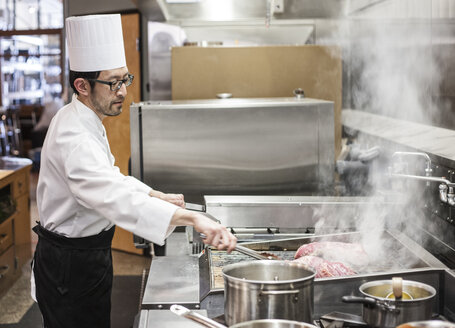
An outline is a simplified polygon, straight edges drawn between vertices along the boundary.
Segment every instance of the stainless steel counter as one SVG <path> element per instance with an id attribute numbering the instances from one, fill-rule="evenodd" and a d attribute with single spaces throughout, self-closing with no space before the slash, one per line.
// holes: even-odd
<path id="1" fill-rule="evenodd" d="M 199 275 L 199 265 L 198 256 L 184 255 L 172 256 L 155 257 L 152 262 L 143 298 L 142 305 L 142 309 L 167 309 L 173 304 L 179 304 L 194 309 L 200 308 Z M 182 248 L 187 246 L 188 242 L 179 244 Z"/>
<path id="2" fill-rule="evenodd" d="M 180 304 L 195 309 L 202 307 L 206 315 L 212 318 L 221 316 L 223 312 L 224 298 L 222 290 L 209 295 L 203 300 L 197 301 L 199 292 L 195 282 L 200 279 L 198 271 L 198 278 L 195 277 L 195 264 L 198 259 L 194 256 L 189 255 L 185 257 L 165 257 L 155 263 L 151 269 L 142 311 L 140 317 L 142 324 L 139 328 L 159 327 L 171 327 L 171 324 L 177 324 L 176 320 L 179 319 L 167 309 L 171 304 Z M 432 286 L 437 290 L 437 297 L 432 311 L 436 314 L 442 315 L 451 321 L 455 321 L 455 276 L 453 271 L 442 268 L 425 267 L 411 270 L 402 270 L 337 278 L 326 278 L 316 279 L 314 285 L 314 297 L 315 307 L 314 318 L 318 319 L 321 315 L 335 311 L 361 315 L 362 311 L 362 304 L 346 304 L 341 301 L 341 297 L 345 295 L 360 295 L 358 289 L 360 285 L 368 281 L 390 279 L 394 276 L 400 276 L 404 279 L 422 282 Z M 188 270 L 178 271 L 173 269 L 176 261 L 180 261 L 180 267 L 188 265 Z M 155 303 L 158 299 L 161 304 L 161 309 L 157 309 L 160 305 Z M 179 276 L 175 280 L 170 276 L 175 275 Z M 187 276 L 179 274 L 179 272 L 186 272 Z M 155 306 L 155 310 L 146 309 Z"/>
<path id="3" fill-rule="evenodd" d="M 284 250 L 291 253 L 291 260 L 296 249 L 303 244 L 316 241 L 360 242 L 361 234 L 353 229 L 357 220 L 374 207 L 383 208 L 390 205 L 389 213 L 400 213 L 392 208 L 400 203 L 396 201 L 388 203 L 385 197 L 314 197 L 292 196 L 205 196 L 206 211 L 217 216 L 225 224 L 231 227 L 234 231 L 239 228 L 262 228 L 278 227 L 265 238 L 243 243 L 254 250 L 272 252 Z M 209 250 L 200 255 L 190 255 L 189 234 L 181 232 L 171 236 L 167 242 L 172 255 L 153 258 L 142 305 L 143 309 L 166 310 L 173 304 L 180 304 L 193 309 L 205 309 L 210 318 L 222 315 L 224 311 L 224 293 L 223 286 L 216 286 L 214 277 L 222 265 L 213 258 Z M 344 311 L 353 312 L 360 310 L 357 306 L 341 304 L 341 296 L 355 292 L 362 282 L 398 275 L 428 281 L 436 288 L 445 288 L 441 277 L 447 268 L 443 263 L 408 236 L 399 231 L 391 229 L 384 230 L 381 240 L 393 249 L 385 253 L 388 257 L 369 264 L 368 269 L 350 277 L 326 278 L 315 279 L 315 317 L 328 313 L 330 309 L 339 308 Z M 282 234 L 282 226 L 292 231 L 304 227 L 313 227 L 321 217 L 326 218 L 324 228 L 302 237 L 289 238 L 287 233 Z M 402 264 L 397 258 L 413 259 L 412 263 Z M 213 265 L 218 270 L 210 270 Z M 235 257 L 234 261 L 239 261 L 239 257 Z M 222 251 L 221 256 L 228 255 Z M 233 262 L 229 259 L 223 263 Z M 181 250 L 187 250 L 186 254 Z"/>
<path id="4" fill-rule="evenodd" d="M 372 272 L 345 277 L 329 278 L 320 278 L 315 280 L 315 318 L 332 311 L 339 311 L 361 315 L 361 307 L 357 304 L 346 304 L 341 302 L 341 297 L 345 295 L 358 294 L 358 289 L 361 284 L 367 281 L 386 279 L 399 275 L 405 279 L 419 281 L 433 286 L 438 292 L 438 299 L 435 305 L 434 312 L 453 318 L 455 307 L 455 278 L 452 271 L 448 270 L 446 266 L 418 245 L 412 240 L 399 232 L 390 233 L 393 239 L 403 247 L 410 256 L 415 256 L 418 260 L 413 268 L 399 267 L 383 272 Z M 217 317 L 223 314 L 224 296 L 223 290 L 215 289 L 210 291 L 210 275 L 205 270 L 205 254 L 200 256 L 192 255 L 168 256 L 155 258 L 152 263 L 142 306 L 144 310 L 150 309 L 163 310 L 168 309 L 173 304 L 181 304 L 193 309 L 205 309 L 209 317 Z M 245 243 L 252 248 L 262 248 L 267 241 L 255 243 Z M 300 242 L 298 239 L 292 239 L 285 245 L 289 248 L 289 242 Z M 268 242 L 274 245 L 280 244 L 281 240 Z M 390 261 L 394 261 L 394 254 L 390 254 Z M 174 238 L 176 242 L 183 238 Z M 178 248 L 177 244 L 172 246 Z"/>

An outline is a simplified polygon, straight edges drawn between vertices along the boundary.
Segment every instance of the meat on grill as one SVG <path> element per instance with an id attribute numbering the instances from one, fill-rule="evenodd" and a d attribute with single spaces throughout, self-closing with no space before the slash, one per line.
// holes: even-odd
<path id="1" fill-rule="evenodd" d="M 316 274 L 315 278 L 317 278 L 347 276 L 356 274 L 356 272 L 349 267 L 339 262 L 331 262 L 319 257 L 310 255 L 308 256 L 303 256 L 293 261 L 303 264 L 306 268 L 315 272 Z"/>
<path id="2" fill-rule="evenodd" d="M 356 243 L 333 242 L 327 241 L 325 242 L 315 242 L 302 245 L 297 251 L 294 257 L 297 259 L 303 256 L 308 256 L 308 255 L 320 257 L 327 261 L 331 261 L 340 262 L 347 266 L 351 267 L 358 271 L 361 271 L 367 267 L 369 263 L 369 257 L 360 244 Z"/>

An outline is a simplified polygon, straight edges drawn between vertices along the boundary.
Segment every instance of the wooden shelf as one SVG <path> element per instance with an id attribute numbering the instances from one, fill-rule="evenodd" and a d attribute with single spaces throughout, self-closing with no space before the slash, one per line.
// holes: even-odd
<path id="1" fill-rule="evenodd" d="M 0 224 L 0 234 L 2 238 L 3 247 L 0 247 L 0 295 L 2 295 L 14 282 L 21 274 L 21 266 L 30 259 L 32 254 L 31 249 L 30 201 L 30 176 L 31 164 L 24 159 L 23 164 L 11 162 L 9 163 L 4 162 L 0 164 L 0 190 L 8 190 L 11 198 L 16 205 L 14 213 Z"/>

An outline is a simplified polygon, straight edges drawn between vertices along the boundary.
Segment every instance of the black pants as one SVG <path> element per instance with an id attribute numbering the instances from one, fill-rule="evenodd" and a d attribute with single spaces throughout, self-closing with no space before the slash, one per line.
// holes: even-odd
<path id="1" fill-rule="evenodd" d="M 39 237 L 34 257 L 33 269 L 36 287 L 36 295 L 39 307 L 43 316 L 45 328 L 110 328 L 111 295 L 113 274 L 112 265 L 111 244 L 115 228 L 114 227 L 97 235 L 83 238 L 67 238 L 44 229 L 40 224 L 33 228 Z"/>

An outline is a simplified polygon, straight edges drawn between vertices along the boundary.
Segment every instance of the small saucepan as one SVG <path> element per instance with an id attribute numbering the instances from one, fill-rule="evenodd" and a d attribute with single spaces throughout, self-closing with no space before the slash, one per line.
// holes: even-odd
<path id="1" fill-rule="evenodd" d="M 419 282 L 404 280 L 399 280 L 402 285 L 397 287 L 396 283 L 397 279 L 391 280 L 382 280 L 369 282 L 361 285 L 359 289 L 361 293 L 365 297 L 349 296 L 343 296 L 342 301 L 348 303 L 363 303 L 363 319 L 370 327 L 381 328 L 390 328 L 395 327 L 405 322 L 427 320 L 431 319 L 432 315 L 433 302 L 436 295 L 436 291 L 433 287 Z"/>
<path id="2" fill-rule="evenodd" d="M 261 319 L 238 323 L 229 327 L 234 328 L 317 328 L 316 326 L 306 323 L 288 320 L 278 319 Z M 176 314 L 197 322 L 206 327 L 213 328 L 227 328 L 227 327 L 217 322 L 198 313 L 188 309 L 180 305 L 172 305 L 170 308 L 171 311 Z"/>

